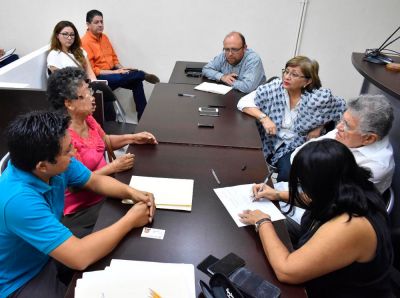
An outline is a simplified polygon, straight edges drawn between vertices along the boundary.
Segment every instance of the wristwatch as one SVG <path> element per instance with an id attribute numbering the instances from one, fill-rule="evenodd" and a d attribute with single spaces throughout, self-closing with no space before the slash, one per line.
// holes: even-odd
<path id="1" fill-rule="evenodd" d="M 257 117 L 257 120 L 260 122 L 262 122 L 260 121 L 268 116 L 265 114 L 261 114 L 261 115 Z"/>
<path id="2" fill-rule="evenodd" d="M 267 222 L 271 222 L 271 219 L 268 217 L 264 217 L 266 218 L 263 218 L 259 220 L 255 223 L 255 230 L 258 234 L 260 226 L 265 223 Z"/>

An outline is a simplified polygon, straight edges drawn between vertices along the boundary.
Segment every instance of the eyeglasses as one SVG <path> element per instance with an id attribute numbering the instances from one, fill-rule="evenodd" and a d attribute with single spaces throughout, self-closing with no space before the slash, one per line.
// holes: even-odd
<path id="1" fill-rule="evenodd" d="M 234 54 L 238 53 L 242 48 L 243 50 L 243 46 L 239 48 L 223 48 L 223 52 L 227 54 L 228 53 L 232 52 Z"/>
<path id="2" fill-rule="evenodd" d="M 94 90 L 90 88 L 88 88 L 89 93 L 88 93 L 85 95 L 84 96 L 80 95 L 79 94 L 78 99 L 83 99 L 90 98 L 90 100 L 93 96 L 94 92 Z"/>
<path id="3" fill-rule="evenodd" d="M 69 38 L 73 39 L 75 38 L 75 34 L 73 33 L 61 32 L 63 33 L 58 33 L 61 35 L 65 38 Z"/>
<path id="4" fill-rule="evenodd" d="M 343 127 L 343 131 L 347 132 L 350 131 L 355 131 L 358 129 L 351 128 L 346 120 L 343 117 L 339 120 L 338 125 L 342 125 Z"/>
<path id="5" fill-rule="evenodd" d="M 296 73 L 292 72 L 291 72 L 287 69 L 282 69 L 282 75 L 285 76 L 285 75 L 294 79 L 302 78 L 306 78 L 306 76 L 300 75 Z"/>

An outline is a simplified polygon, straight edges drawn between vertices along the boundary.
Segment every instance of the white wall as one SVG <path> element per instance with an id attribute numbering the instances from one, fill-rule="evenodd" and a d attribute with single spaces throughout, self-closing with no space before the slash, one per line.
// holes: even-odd
<path id="1" fill-rule="evenodd" d="M 7 48 L 16 47 L 19 54 L 25 55 L 47 44 L 54 26 L 58 21 L 65 19 L 73 21 L 82 35 L 85 31 L 85 16 L 87 11 L 94 8 L 101 10 L 104 14 L 105 24 L 105 31 L 110 37 L 123 64 L 129 66 L 133 66 L 158 74 L 162 82 L 167 82 L 176 60 L 208 61 L 221 50 L 223 37 L 231 30 L 241 31 L 246 37 L 249 46 L 257 51 L 261 56 L 268 76 L 278 75 L 285 62 L 293 56 L 299 15 L 300 0 L 172 0 L 168 1 L 158 0 L 147 1 L 123 0 L 116 1 L 94 0 L 81 1 L 71 0 L 67 2 L 44 0 L 14 0 L 2 2 L 0 13 L 0 47 Z M 393 32 L 398 25 L 399 0 L 382 0 L 378 2 L 374 0 L 309 0 L 300 53 L 316 59 L 320 62 L 320 73 L 323 85 L 332 89 L 337 94 L 347 98 L 356 96 L 360 90 L 362 78 L 351 65 L 351 53 L 380 45 L 387 36 Z M 400 40 L 393 45 L 393 49 L 399 50 Z M 146 93 L 150 94 L 152 86 L 146 84 Z"/>

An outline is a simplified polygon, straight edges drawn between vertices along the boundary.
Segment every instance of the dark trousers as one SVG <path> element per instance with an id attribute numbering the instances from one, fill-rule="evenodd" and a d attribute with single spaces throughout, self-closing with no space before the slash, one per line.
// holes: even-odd
<path id="1" fill-rule="evenodd" d="M 277 179 L 278 182 L 283 181 L 289 181 L 290 171 L 291 165 L 290 161 L 290 157 L 292 153 L 294 150 L 284 155 L 277 161 L 276 165 L 278 174 Z"/>
<path id="2" fill-rule="evenodd" d="M 33 278 L 28 282 L 12 294 L 7 297 L 11 298 L 63 298 L 66 292 L 67 287 L 59 278 L 59 273 L 56 265 L 54 260 L 50 259 L 50 260 L 39 273 L 38 275 Z"/>
<path id="3" fill-rule="evenodd" d="M 6 65 L 11 63 L 16 60 L 19 59 L 19 56 L 15 54 L 11 55 L 7 58 L 4 60 L 0 62 L 0 68 Z"/>
<path id="4" fill-rule="evenodd" d="M 109 74 L 101 75 L 97 76 L 98 79 L 107 80 L 109 87 L 113 90 L 119 87 L 132 90 L 134 100 L 135 100 L 136 109 L 138 114 L 138 119 L 140 119 L 143 113 L 146 106 L 147 102 L 144 92 L 143 85 L 143 81 L 145 76 L 145 72 L 136 70 L 134 71 L 130 71 L 125 74 Z"/>
<path id="5" fill-rule="evenodd" d="M 69 228 L 74 235 L 79 238 L 82 238 L 91 233 L 96 222 L 98 217 L 99 213 L 104 201 L 103 201 L 82 210 L 76 212 L 72 214 L 66 215 L 62 217 L 61 222 L 68 228 Z"/>

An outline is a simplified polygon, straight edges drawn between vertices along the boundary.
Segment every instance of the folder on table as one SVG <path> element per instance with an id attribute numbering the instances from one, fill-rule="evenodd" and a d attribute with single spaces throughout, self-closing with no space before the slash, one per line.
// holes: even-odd
<path id="1" fill-rule="evenodd" d="M 192 179 L 184 179 L 164 178 L 156 177 L 136 176 L 132 176 L 131 180 L 129 185 L 136 189 L 153 193 L 154 195 L 156 207 L 159 209 L 167 209 L 178 210 L 191 211 L 192 207 L 194 180 Z"/>

